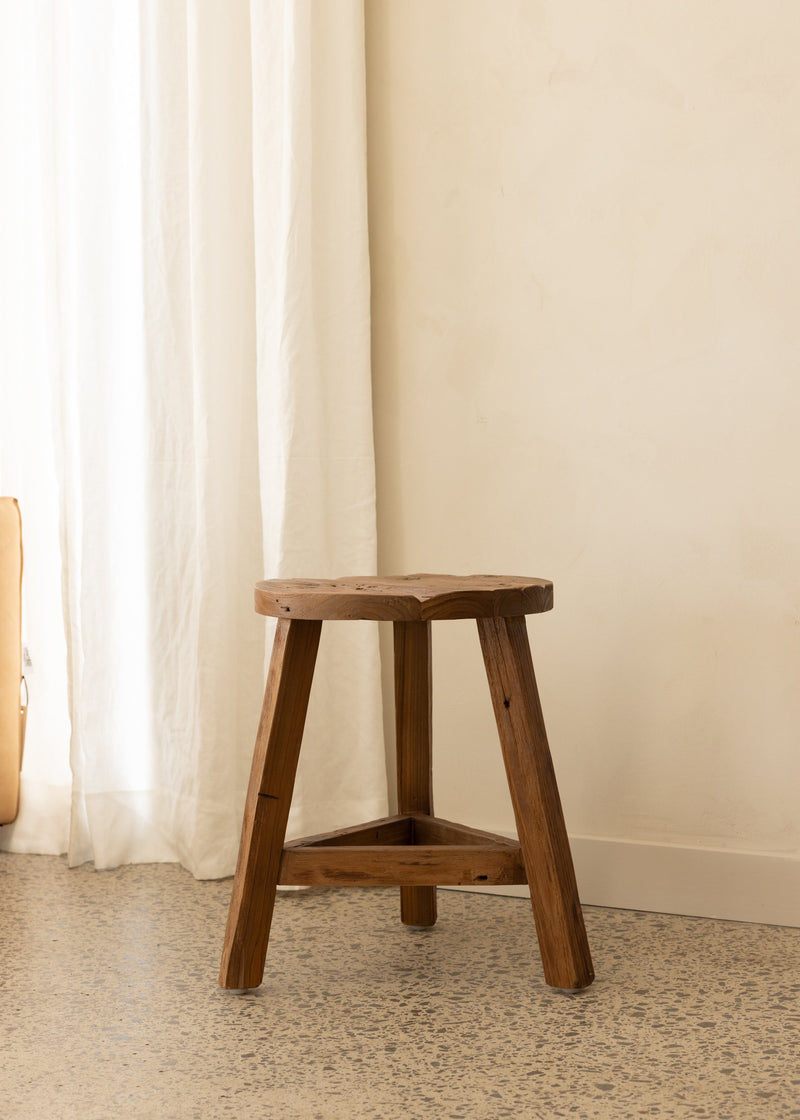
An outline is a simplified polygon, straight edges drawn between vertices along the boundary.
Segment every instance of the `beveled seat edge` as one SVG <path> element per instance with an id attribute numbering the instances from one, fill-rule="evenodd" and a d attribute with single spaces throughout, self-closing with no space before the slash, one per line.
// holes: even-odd
<path id="1" fill-rule="evenodd" d="M 338 580 L 268 580 L 257 582 L 255 589 L 255 610 L 270 617 L 313 620 L 425 621 L 451 619 L 510 617 L 549 611 L 553 605 L 553 586 L 550 581 L 528 577 L 476 576 L 463 577 L 418 575 L 405 577 L 371 578 L 346 577 Z"/>

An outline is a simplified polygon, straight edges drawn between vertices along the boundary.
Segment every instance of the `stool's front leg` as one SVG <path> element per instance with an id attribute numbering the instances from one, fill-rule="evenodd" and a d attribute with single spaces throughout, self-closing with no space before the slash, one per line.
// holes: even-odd
<path id="1" fill-rule="evenodd" d="M 432 774 L 432 705 L 431 622 L 394 622 L 394 657 L 398 808 L 400 813 L 420 812 L 431 816 L 433 809 Z M 436 886 L 405 886 L 401 889 L 401 921 L 409 926 L 426 927 L 436 924 Z"/>
<path id="2" fill-rule="evenodd" d="M 595 978 L 577 890 L 571 854 L 537 689 L 524 616 L 478 619 L 478 627 L 530 891 L 546 982 L 557 989 L 577 989 L 587 987 Z"/>
<path id="3" fill-rule="evenodd" d="M 257 987 L 262 980 L 280 864 L 322 622 L 280 619 L 277 625 L 246 801 L 241 840 L 225 937 L 219 983 L 221 987 L 239 989 Z"/>

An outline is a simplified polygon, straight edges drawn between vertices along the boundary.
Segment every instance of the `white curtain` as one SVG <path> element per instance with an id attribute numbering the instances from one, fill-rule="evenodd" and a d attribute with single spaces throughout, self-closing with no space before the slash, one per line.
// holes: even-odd
<path id="1" fill-rule="evenodd" d="M 251 610 L 256 578 L 372 572 L 376 557 L 369 353 L 369 281 L 366 219 L 363 8 L 361 0 L 193 0 L 82 0 L 19 4 L 9 0 L 2 11 L 4 125 L 11 139 L 2 213 L 19 217 L 3 235 L 3 284 L 11 304 L 1 343 L 0 489 L 21 500 L 26 549 L 25 604 L 31 699 L 20 818 L 0 833 L 2 847 L 32 851 L 68 851 L 71 863 L 93 860 L 97 866 L 176 858 L 201 878 L 228 874 L 234 867 L 246 781 L 264 678 L 265 622 Z M 296 835 L 369 818 L 386 810 L 376 627 L 328 624 L 323 639 L 290 827 Z"/>

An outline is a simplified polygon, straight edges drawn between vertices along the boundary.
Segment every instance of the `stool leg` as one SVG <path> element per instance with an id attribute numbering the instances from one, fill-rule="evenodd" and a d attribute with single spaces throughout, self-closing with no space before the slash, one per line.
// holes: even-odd
<path id="1" fill-rule="evenodd" d="M 431 816 L 433 807 L 432 774 L 432 723 L 431 622 L 394 622 L 394 656 L 398 808 L 400 813 L 420 812 Z M 401 887 L 401 919 L 404 924 L 417 927 L 426 927 L 436 924 L 436 886 Z"/>
<path id="2" fill-rule="evenodd" d="M 258 987 L 262 980 L 280 864 L 322 622 L 280 619 L 277 625 L 246 801 L 241 840 L 227 923 L 219 981 L 220 987 L 240 989 Z"/>
<path id="3" fill-rule="evenodd" d="M 524 616 L 519 617 L 478 619 L 478 627 L 530 891 L 546 982 L 559 990 L 586 988 L 595 978 L 578 895 L 570 849 L 538 695 Z"/>

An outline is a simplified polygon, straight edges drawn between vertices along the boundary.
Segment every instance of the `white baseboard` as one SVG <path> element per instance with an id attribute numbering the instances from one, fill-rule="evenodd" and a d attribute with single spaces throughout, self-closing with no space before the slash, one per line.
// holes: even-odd
<path id="1" fill-rule="evenodd" d="M 592 837 L 572 837 L 570 841 L 581 900 L 583 904 L 800 927 L 800 858 L 776 853 L 758 853 L 690 847 Z M 455 889 L 528 897 L 528 886 L 460 888 Z"/>

